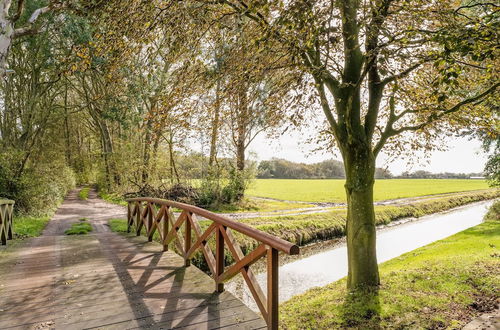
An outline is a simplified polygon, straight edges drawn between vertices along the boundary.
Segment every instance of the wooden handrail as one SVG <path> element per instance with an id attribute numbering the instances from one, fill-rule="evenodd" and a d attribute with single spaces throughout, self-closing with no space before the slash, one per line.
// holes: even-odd
<path id="1" fill-rule="evenodd" d="M 278 269 L 279 265 L 278 256 L 279 251 L 291 255 L 299 254 L 299 247 L 289 242 L 223 216 L 192 205 L 162 199 L 141 197 L 128 199 L 127 217 L 128 233 L 134 226 L 138 237 L 145 228 L 149 241 L 152 241 L 154 233 L 158 231 L 159 237 L 165 251 L 170 243 L 175 244 L 177 252 L 184 258 L 186 267 L 190 265 L 190 260 L 194 255 L 200 249 L 215 281 L 215 290 L 221 293 L 224 289 L 224 283 L 240 273 L 241 273 L 263 317 L 266 321 L 269 329 L 278 329 Z M 263 257 L 267 258 L 267 295 L 265 295 L 256 278 L 250 266 Z M 255 240 L 260 243 L 256 248 L 245 255 L 232 232 L 236 231 Z M 235 262 L 227 268 L 225 264 L 225 247 L 227 247 Z M 213 222 L 203 231 L 198 221 L 198 216 Z M 215 256 L 207 241 L 215 234 Z M 172 208 L 181 210 L 179 217 L 175 218 Z"/>
<path id="2" fill-rule="evenodd" d="M 145 202 L 172 207 L 193 213 L 210 220 L 237 231 L 245 235 L 270 246 L 289 255 L 295 255 L 299 254 L 299 247 L 287 241 L 256 229 L 247 225 L 235 221 L 229 218 L 192 205 L 173 201 L 155 198 L 132 198 L 127 200 L 127 202 Z"/>
<path id="3" fill-rule="evenodd" d="M 15 203 L 13 200 L 0 199 L 0 240 L 2 245 L 6 245 L 8 240 L 13 238 L 12 222 L 13 214 L 13 207 Z"/>

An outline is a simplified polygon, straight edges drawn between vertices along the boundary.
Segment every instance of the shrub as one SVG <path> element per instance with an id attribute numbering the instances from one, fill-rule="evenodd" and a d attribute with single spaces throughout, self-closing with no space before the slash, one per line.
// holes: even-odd
<path id="1" fill-rule="evenodd" d="M 54 162 L 50 164 L 40 163 L 35 167 L 30 167 L 24 170 L 21 175 L 16 175 L 9 163 L 0 161 L 0 196 L 15 200 L 15 207 L 16 213 L 36 215 L 44 215 L 55 209 L 65 196 L 70 189 L 75 186 L 75 179 L 73 171 L 66 165 L 62 162 Z"/>

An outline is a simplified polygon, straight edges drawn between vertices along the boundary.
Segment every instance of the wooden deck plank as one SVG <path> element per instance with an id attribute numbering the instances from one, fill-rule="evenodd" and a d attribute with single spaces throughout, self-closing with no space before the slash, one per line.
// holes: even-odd
<path id="1" fill-rule="evenodd" d="M 49 223 L 48 234 L 35 239 L 20 251 L 14 263 L 8 266 L 0 259 L 0 329 L 29 329 L 33 328 L 80 329 L 93 327 L 102 329 L 159 328 L 211 329 L 227 327 L 231 328 L 254 329 L 265 327 L 265 321 L 228 292 L 215 293 L 213 280 L 194 266 L 184 267 L 184 259 L 172 252 L 163 252 L 161 244 L 145 242 L 144 238 L 124 237 L 105 231 L 99 231 L 91 235 L 72 237 L 59 235 L 66 227 L 63 220 Z M 65 219 L 80 218 L 65 214 Z M 74 208 L 66 208 L 66 212 L 74 212 Z M 87 218 L 92 222 L 92 215 L 87 213 Z M 101 224 L 95 228 L 107 228 Z"/>

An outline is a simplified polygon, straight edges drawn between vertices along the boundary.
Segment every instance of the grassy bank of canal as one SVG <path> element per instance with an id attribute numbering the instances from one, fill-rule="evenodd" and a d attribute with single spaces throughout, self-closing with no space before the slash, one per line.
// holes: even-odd
<path id="1" fill-rule="evenodd" d="M 313 289 L 288 301 L 281 306 L 281 327 L 285 329 L 368 329 L 388 328 L 395 329 L 429 329 L 460 328 L 474 317 L 486 311 L 494 309 L 499 297 L 500 269 L 500 202 L 496 202 L 490 210 L 484 223 L 442 240 L 423 247 L 381 264 L 380 269 L 382 283 L 378 294 L 371 292 L 364 292 L 354 295 L 347 292 L 344 279 L 324 287 Z"/>

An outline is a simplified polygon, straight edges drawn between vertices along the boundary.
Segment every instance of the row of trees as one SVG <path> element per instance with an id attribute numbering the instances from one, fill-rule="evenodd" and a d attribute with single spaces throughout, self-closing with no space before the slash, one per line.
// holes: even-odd
<path id="1" fill-rule="evenodd" d="M 79 182 L 97 180 L 104 189 L 113 190 L 181 182 L 182 175 L 179 171 L 180 152 L 195 144 L 200 146 L 203 180 L 202 188 L 209 199 L 233 202 L 243 196 L 247 167 L 246 150 L 257 134 L 266 131 L 269 135 L 285 133 L 290 126 L 301 127 L 306 123 L 317 127 L 319 147 L 339 150 L 344 164 L 348 205 L 347 236 L 349 267 L 348 284 L 350 288 L 378 285 L 373 189 L 377 156 L 383 151 L 393 156 L 411 154 L 414 149 L 434 150 L 442 147 L 439 137 L 469 130 L 485 132 L 488 137 L 497 136 L 498 110 L 498 6 L 491 2 L 473 0 L 465 1 L 348 0 L 340 1 L 271 0 L 267 1 L 226 0 L 214 1 L 113 0 L 107 1 L 10 0 L 2 2 L 0 17 L 0 56 L 2 109 L 0 114 L 2 194 L 18 198 L 29 173 L 54 177 L 73 172 Z"/>
<path id="2" fill-rule="evenodd" d="M 282 159 L 273 158 L 273 159 L 260 162 L 257 168 L 257 178 L 268 178 L 291 179 L 316 179 L 339 178 L 345 178 L 345 171 L 343 163 L 340 161 L 333 159 L 311 164 L 298 163 Z M 392 174 L 387 169 L 377 168 L 374 176 L 379 179 L 383 179 L 392 178 Z"/>

